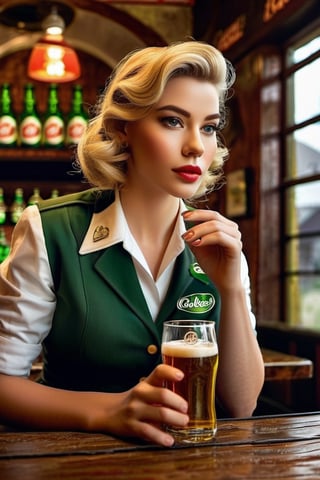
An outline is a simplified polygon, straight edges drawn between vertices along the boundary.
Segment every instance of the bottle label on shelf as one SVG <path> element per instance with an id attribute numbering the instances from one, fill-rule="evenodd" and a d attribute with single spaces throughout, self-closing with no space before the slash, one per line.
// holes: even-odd
<path id="1" fill-rule="evenodd" d="M 10 145 L 11 144 L 15 143 L 17 139 L 17 126 L 16 122 L 14 118 L 8 115 L 3 115 L 0 119 L 0 144 Z"/>
<path id="2" fill-rule="evenodd" d="M 66 138 L 66 143 L 69 144 L 77 144 L 79 141 L 86 128 L 87 124 L 87 122 L 82 116 L 78 115 L 71 118 L 68 123 L 67 127 Z"/>
<path id="3" fill-rule="evenodd" d="M 35 145 L 41 142 L 41 124 L 39 119 L 35 117 L 31 116 L 26 116 L 22 121 L 20 127 L 20 137 L 21 143 L 29 145 Z"/>
<path id="4" fill-rule="evenodd" d="M 23 207 L 16 207 L 11 213 L 11 222 L 14 224 L 16 224 L 20 218 L 23 212 Z"/>
<path id="5" fill-rule="evenodd" d="M 64 125 L 63 120 L 59 117 L 55 116 L 51 116 L 44 122 L 44 142 L 48 145 L 58 145 L 64 142 Z"/>

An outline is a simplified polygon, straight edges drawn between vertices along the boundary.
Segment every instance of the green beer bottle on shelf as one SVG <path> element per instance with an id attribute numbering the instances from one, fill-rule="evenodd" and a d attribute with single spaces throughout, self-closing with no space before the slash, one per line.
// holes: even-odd
<path id="1" fill-rule="evenodd" d="M 41 144 L 41 138 L 42 128 L 41 121 L 36 108 L 36 103 L 33 84 L 28 83 L 25 87 L 24 100 L 24 109 L 22 113 L 20 118 L 19 131 L 19 137 L 21 146 L 24 147 L 38 148 Z"/>
<path id="2" fill-rule="evenodd" d="M 51 192 L 51 193 L 50 197 L 51 199 L 59 197 L 59 190 L 54 188 Z"/>
<path id="3" fill-rule="evenodd" d="M 82 135 L 86 128 L 88 121 L 88 115 L 83 106 L 83 93 L 81 85 L 74 85 L 73 87 L 72 106 L 67 118 L 66 133 L 66 145 L 73 145 L 78 143 Z"/>
<path id="4" fill-rule="evenodd" d="M 10 250 L 10 246 L 8 242 L 7 241 L 4 228 L 2 227 L 0 227 L 0 263 L 1 263 L 6 259 L 9 254 Z"/>
<path id="5" fill-rule="evenodd" d="M 12 104 L 10 86 L 7 82 L 2 87 L 0 99 L 0 147 L 14 147 L 17 145 L 18 131 L 17 122 L 15 114 L 12 108 Z"/>
<path id="6" fill-rule="evenodd" d="M 10 218 L 12 223 L 15 224 L 17 223 L 25 207 L 24 194 L 23 189 L 19 187 L 15 189 L 15 192 L 13 202 L 10 209 Z"/>
<path id="7" fill-rule="evenodd" d="M 45 147 L 56 148 L 60 148 L 64 146 L 64 139 L 65 137 L 63 116 L 60 110 L 59 105 L 58 92 L 58 88 L 56 84 L 51 84 L 49 88 L 47 110 L 44 117 L 43 126 L 43 138 L 42 142 Z"/>
<path id="8" fill-rule="evenodd" d="M 4 193 L 3 188 L 0 187 L 0 226 L 5 224 L 6 223 L 7 215 L 7 206 L 5 203 L 4 197 Z"/>
<path id="9" fill-rule="evenodd" d="M 27 202 L 28 206 L 30 205 L 34 205 L 39 203 L 42 199 L 41 195 L 40 194 L 40 189 L 36 187 L 35 187 L 31 196 L 29 197 Z"/>

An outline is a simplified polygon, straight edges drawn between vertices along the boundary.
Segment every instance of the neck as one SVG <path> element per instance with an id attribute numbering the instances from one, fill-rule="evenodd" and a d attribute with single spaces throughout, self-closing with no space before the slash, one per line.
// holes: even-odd
<path id="1" fill-rule="evenodd" d="M 152 236 L 164 234 L 175 223 L 180 203 L 179 199 L 169 195 L 163 196 L 159 195 L 158 197 L 148 195 L 143 192 L 135 191 L 134 194 L 129 190 L 125 188 L 120 191 L 120 197 L 123 210 L 132 233 L 134 231 L 142 235 L 146 234 Z"/>
<path id="2" fill-rule="evenodd" d="M 168 195 L 158 198 L 148 196 L 143 194 L 143 192 L 137 192 L 133 195 L 129 190 L 124 188 L 120 193 L 121 204 L 129 227 L 131 232 L 139 246 L 149 266 L 154 278 L 156 278 L 160 273 L 161 264 L 175 225 L 177 216 L 179 209 L 179 199 Z"/>

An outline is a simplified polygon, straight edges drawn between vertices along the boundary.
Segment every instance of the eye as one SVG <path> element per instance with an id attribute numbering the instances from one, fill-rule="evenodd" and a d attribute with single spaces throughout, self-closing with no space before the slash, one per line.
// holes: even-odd
<path id="1" fill-rule="evenodd" d="M 166 117 L 162 117 L 160 120 L 163 125 L 173 128 L 182 127 L 182 123 L 180 119 L 176 117 L 173 117 L 170 116 Z"/>
<path id="2" fill-rule="evenodd" d="M 207 135 L 212 135 L 216 132 L 220 130 L 220 129 L 218 124 L 209 124 L 202 127 L 202 131 Z"/>

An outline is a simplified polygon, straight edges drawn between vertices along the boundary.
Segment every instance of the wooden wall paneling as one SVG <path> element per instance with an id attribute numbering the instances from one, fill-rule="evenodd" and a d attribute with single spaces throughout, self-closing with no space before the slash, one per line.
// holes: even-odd
<path id="1" fill-rule="evenodd" d="M 234 219 L 239 225 L 242 236 L 244 252 L 248 261 L 250 273 L 253 306 L 255 313 L 259 315 L 258 305 L 259 247 L 259 192 L 260 158 L 259 129 L 260 122 L 259 113 L 258 73 L 255 67 L 255 55 L 250 55 L 235 65 L 237 78 L 233 89 L 235 93 L 227 103 L 229 114 L 227 126 L 223 131 L 223 135 L 230 154 L 225 166 L 226 177 L 232 171 L 243 168 L 248 168 L 251 173 L 249 183 L 249 192 L 250 214 L 244 218 Z M 225 201 L 226 187 L 221 190 L 224 200 L 223 213 L 225 213 Z"/>

